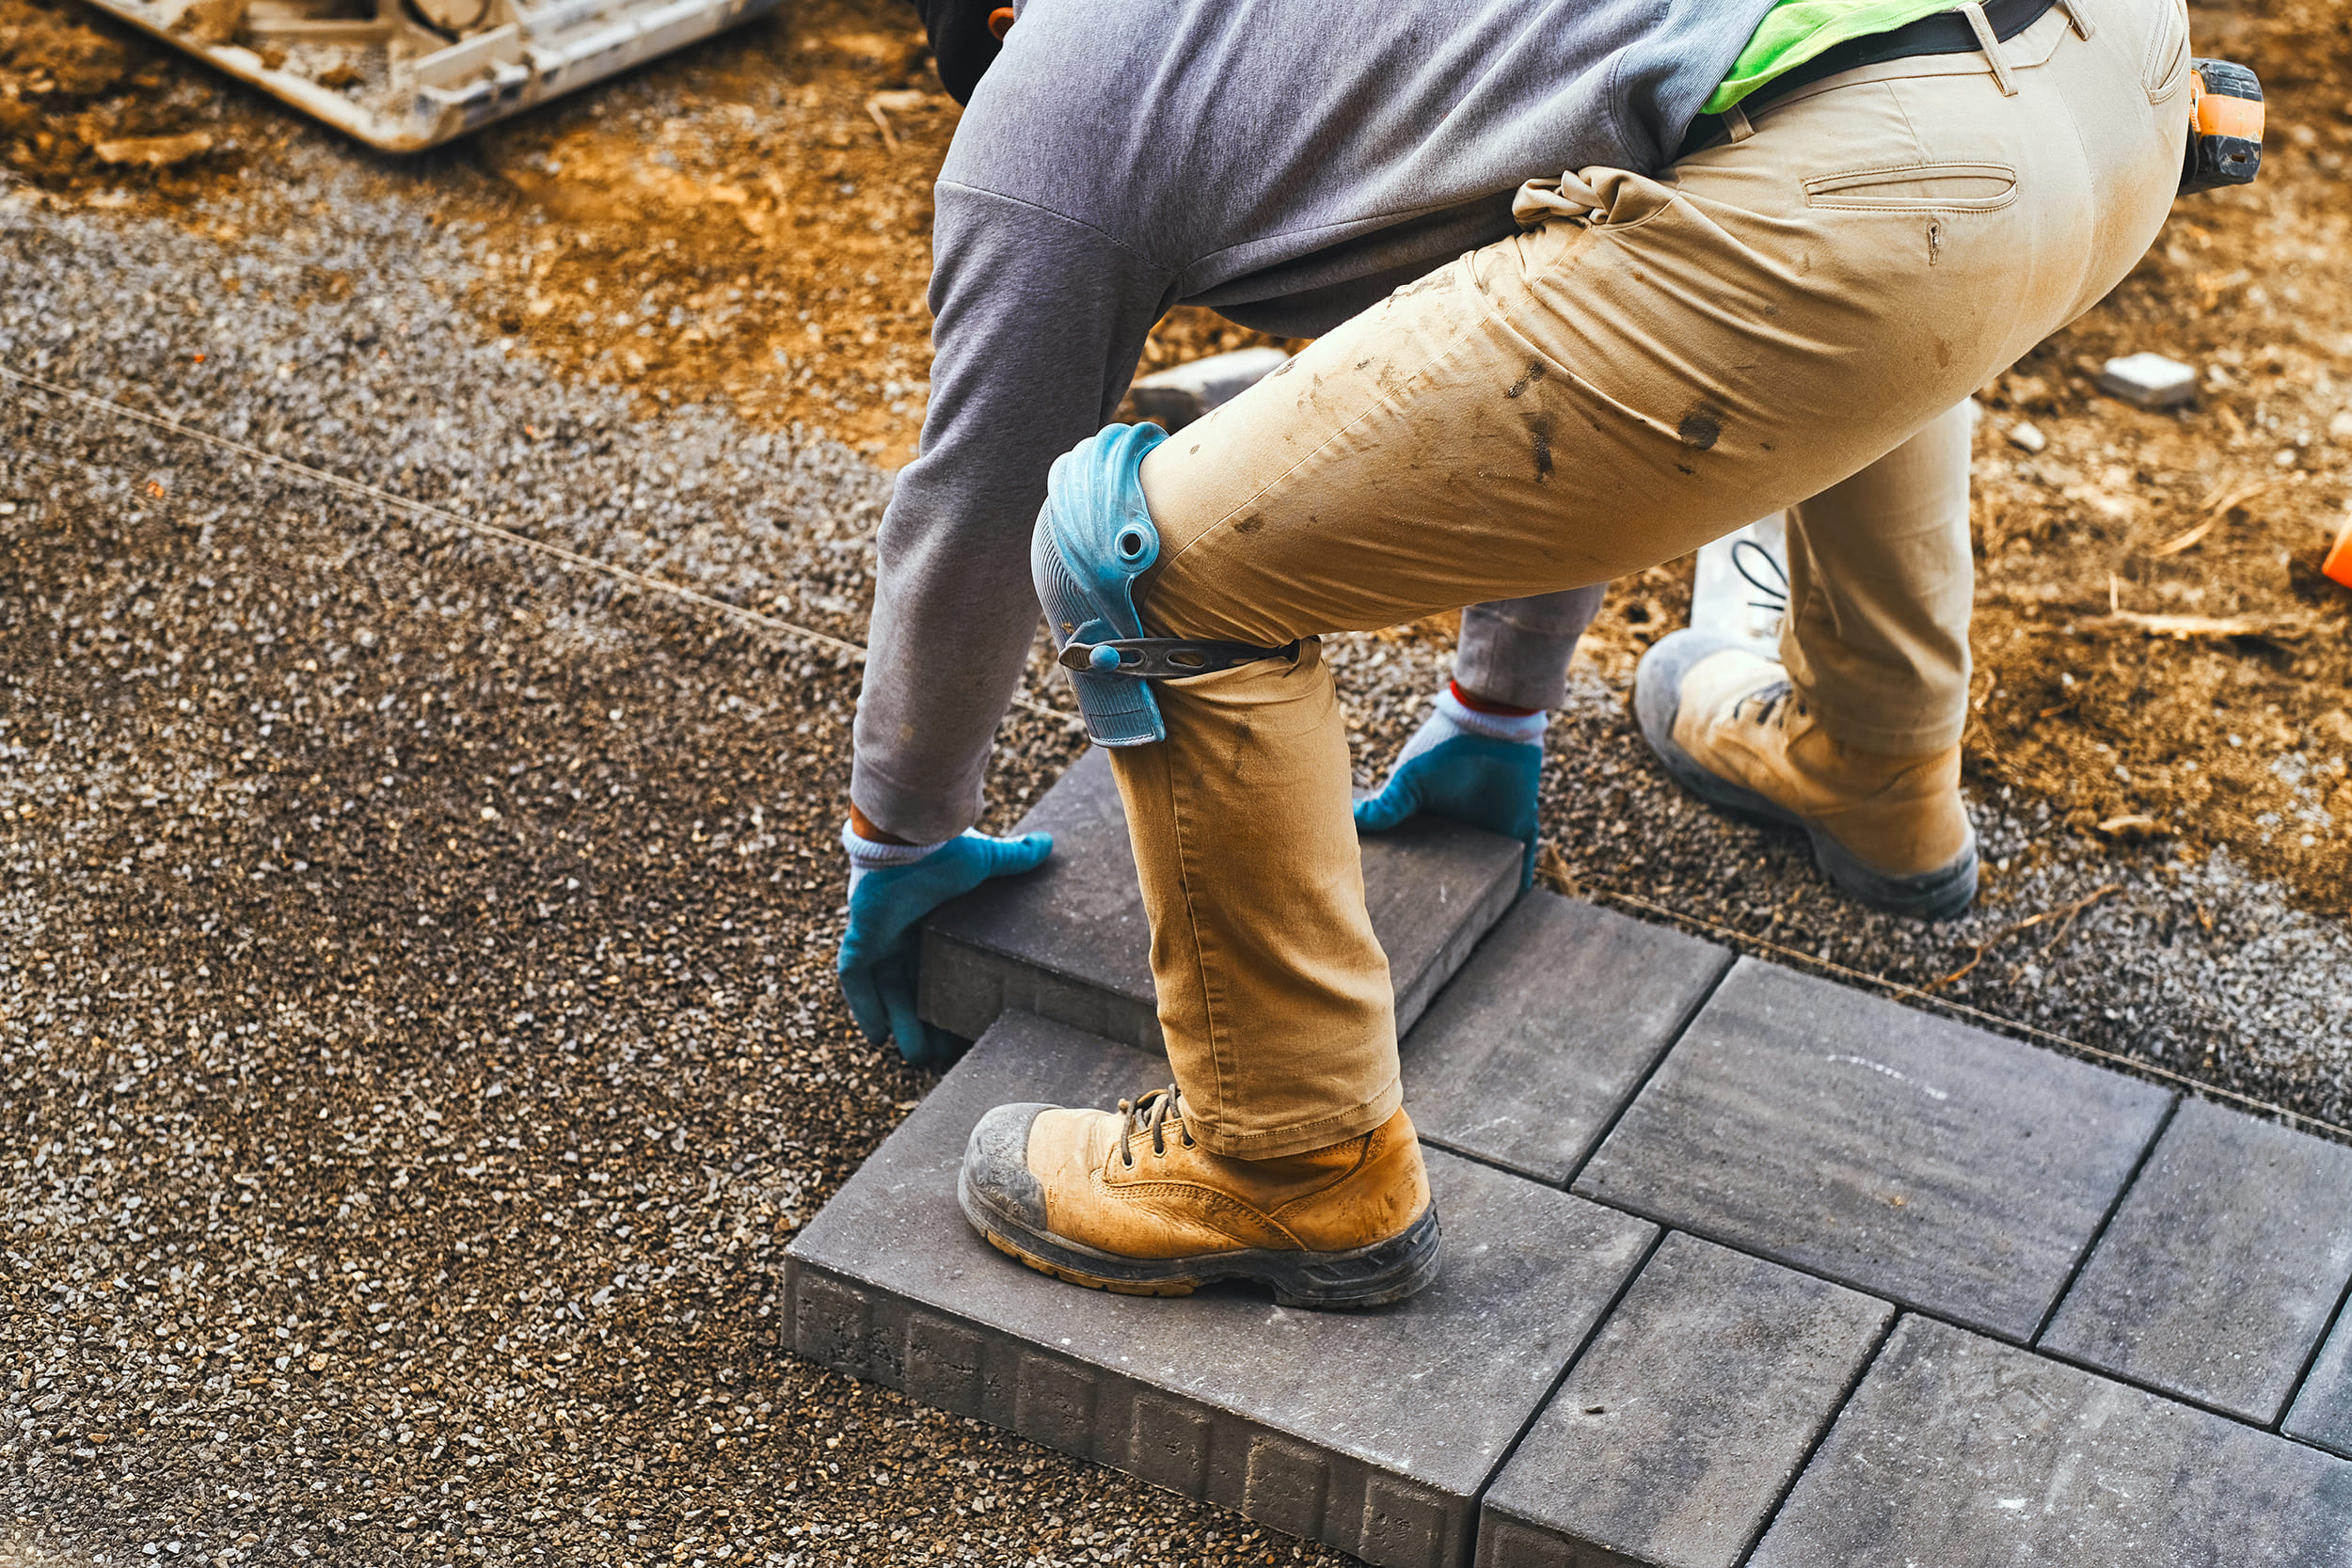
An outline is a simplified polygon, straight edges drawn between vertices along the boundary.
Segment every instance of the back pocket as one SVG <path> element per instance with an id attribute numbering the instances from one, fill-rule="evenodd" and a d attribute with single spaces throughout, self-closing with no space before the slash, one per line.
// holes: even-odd
<path id="1" fill-rule="evenodd" d="M 1997 211 L 2014 202 L 2018 182 L 2017 171 L 2006 166 L 1978 163 L 1937 163 L 1859 171 L 1805 181 L 1804 187 L 1809 206 L 1858 210 L 1929 210 L 1959 213 Z"/>

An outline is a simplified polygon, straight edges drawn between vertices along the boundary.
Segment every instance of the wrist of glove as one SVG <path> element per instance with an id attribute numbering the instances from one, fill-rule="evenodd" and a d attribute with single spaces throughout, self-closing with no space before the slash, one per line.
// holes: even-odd
<path id="1" fill-rule="evenodd" d="M 1355 817 L 1359 832 L 1387 832 L 1425 812 L 1520 840 L 1523 845 L 1522 887 L 1532 882 L 1537 831 L 1536 799 L 1542 762 L 1542 737 L 1549 721 L 1546 714 L 1495 715 L 1470 708 L 1450 687 L 1437 698 L 1436 708 L 1399 754 L 1381 791 L 1356 803 Z"/>
<path id="2" fill-rule="evenodd" d="M 944 1069 L 953 1057 L 949 1037 L 921 1022 L 915 1012 L 921 924 L 939 907 L 995 877 L 1027 872 L 1042 863 L 1053 847 L 1050 835 L 1040 833 L 1002 839 L 973 832 L 930 847 L 885 845 L 864 839 L 845 824 L 842 838 L 850 862 L 849 917 L 836 963 L 844 996 L 860 1029 L 870 1041 L 895 1039 L 904 1059 L 914 1065 Z"/>

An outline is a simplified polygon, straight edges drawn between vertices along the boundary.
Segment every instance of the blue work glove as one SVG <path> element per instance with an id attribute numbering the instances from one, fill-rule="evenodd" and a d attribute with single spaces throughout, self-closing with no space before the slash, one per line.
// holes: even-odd
<path id="1" fill-rule="evenodd" d="M 972 832 L 931 847 L 898 847 L 869 843 L 845 827 L 842 839 L 851 860 L 849 919 L 836 963 L 843 991 L 856 1023 L 871 1042 L 894 1037 L 904 1059 L 916 1066 L 944 1069 L 954 1058 L 949 1037 L 924 1024 L 916 1016 L 916 986 L 921 924 L 938 907 L 995 877 L 1029 871 L 1041 863 L 1053 847 L 1052 836 L 1039 832 L 1004 840 Z"/>
<path id="2" fill-rule="evenodd" d="M 1450 687 L 1437 698 L 1437 711 L 1419 729 L 1400 753 L 1382 790 L 1355 803 L 1354 814 L 1359 832 L 1376 832 L 1393 829 L 1422 812 L 1438 815 L 1522 841 L 1522 889 L 1532 884 L 1537 836 L 1537 798 L 1546 715 L 1501 716 L 1478 712 L 1460 701 Z"/>

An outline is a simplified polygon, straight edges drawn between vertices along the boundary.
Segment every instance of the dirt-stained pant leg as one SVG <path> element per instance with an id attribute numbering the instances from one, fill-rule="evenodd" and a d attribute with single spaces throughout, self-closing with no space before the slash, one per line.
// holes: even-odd
<path id="1" fill-rule="evenodd" d="M 1660 179 L 1592 168 L 1521 192 L 1523 233 L 1465 257 L 1326 336 L 1277 374 L 1152 451 L 1141 479 L 1164 547 L 1143 610 L 1155 631 L 1277 644 L 1327 631 L 1381 627 L 1450 608 L 1589 586 L 1678 555 L 1758 515 L 1823 495 L 1913 440 L 2001 367 L 2098 300 L 2143 253 L 2168 211 L 2185 126 L 2185 19 L 2176 0 L 2108 0 L 2086 41 L 2058 8 L 2003 47 L 2010 94 L 1978 55 L 1931 56 L 1834 77 L 1755 116 L 1756 135 L 1689 158 Z M 1377 1125 L 1397 1102 L 1396 1052 L 1385 962 L 1365 916 L 1348 805 L 1344 722 L 1317 657 L 1162 685 L 1168 743 L 1114 754 L 1152 923 L 1154 973 L 1172 1065 L 1212 1149 L 1266 1157 L 1315 1147 Z M 1889 593 L 1830 592 L 1800 638 L 1817 683 L 1841 678 L 1829 648 L 1871 649 L 1836 618 Z M 1815 586 L 1838 583 L 1837 539 L 1867 525 L 1829 500 L 1804 531 Z"/>

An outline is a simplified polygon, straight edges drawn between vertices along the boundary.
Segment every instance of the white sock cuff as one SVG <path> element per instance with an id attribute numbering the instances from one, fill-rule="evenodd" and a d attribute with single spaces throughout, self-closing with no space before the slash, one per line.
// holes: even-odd
<path id="1" fill-rule="evenodd" d="M 846 820 L 841 831 L 840 840 L 853 868 L 867 870 L 912 863 L 921 861 L 944 846 L 946 841 L 927 845 L 898 845 L 882 843 L 861 837 Z"/>
<path id="2" fill-rule="evenodd" d="M 1465 733 L 1500 740 L 1531 743 L 1539 742 L 1548 726 L 1548 715 L 1541 710 L 1524 715 L 1500 715 L 1486 713 L 1470 707 L 1456 697 L 1449 686 L 1438 694 L 1437 709 L 1447 721 Z"/>

